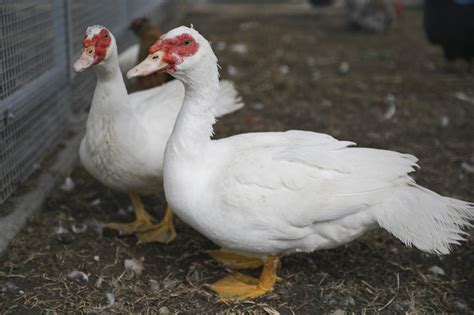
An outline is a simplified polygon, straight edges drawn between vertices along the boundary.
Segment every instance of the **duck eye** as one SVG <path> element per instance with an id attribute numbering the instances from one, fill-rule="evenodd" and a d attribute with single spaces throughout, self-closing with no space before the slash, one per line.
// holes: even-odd
<path id="1" fill-rule="evenodd" d="M 185 40 L 183 44 L 186 46 L 190 45 L 191 44 L 191 40 Z"/>
<path id="2" fill-rule="evenodd" d="M 92 48 L 91 50 L 90 48 L 88 51 L 88 54 L 92 54 L 93 52 Z"/>
<path id="3" fill-rule="evenodd" d="M 105 39 L 109 38 L 109 36 L 110 35 L 106 34 L 104 36 Z"/>

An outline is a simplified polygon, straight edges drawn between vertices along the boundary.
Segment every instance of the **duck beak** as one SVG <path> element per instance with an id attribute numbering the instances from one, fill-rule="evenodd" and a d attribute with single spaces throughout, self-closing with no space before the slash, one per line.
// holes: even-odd
<path id="1" fill-rule="evenodd" d="M 84 49 L 80 57 L 73 65 L 74 70 L 77 72 L 81 72 L 90 67 L 93 65 L 94 65 L 95 60 L 93 56 L 88 54 L 86 49 Z"/>
<path id="2" fill-rule="evenodd" d="M 150 55 L 144 60 L 139 64 L 130 70 L 129 70 L 127 74 L 127 78 L 130 79 L 134 77 L 150 75 L 156 72 L 164 72 L 168 68 L 169 64 L 163 61 L 164 52 L 160 51 Z"/>

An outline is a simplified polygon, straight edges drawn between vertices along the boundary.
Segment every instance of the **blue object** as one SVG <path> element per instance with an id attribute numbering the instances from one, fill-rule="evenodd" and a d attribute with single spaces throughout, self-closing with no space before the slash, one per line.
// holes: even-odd
<path id="1" fill-rule="evenodd" d="M 461 5 L 465 5 L 474 4 L 474 0 L 454 0 L 455 3 Z"/>

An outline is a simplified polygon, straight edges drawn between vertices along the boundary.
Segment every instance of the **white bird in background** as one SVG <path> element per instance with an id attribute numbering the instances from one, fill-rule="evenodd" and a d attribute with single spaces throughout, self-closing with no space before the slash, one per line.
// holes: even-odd
<path id="1" fill-rule="evenodd" d="M 119 67 L 122 73 L 126 74 L 126 73 L 136 65 L 138 56 L 140 51 L 140 47 L 139 44 L 135 44 L 130 46 L 119 54 L 118 57 Z"/>
<path id="2" fill-rule="evenodd" d="M 164 166 L 164 187 L 168 202 L 182 220 L 228 251 L 260 258 L 265 262 L 259 280 L 235 272 L 210 286 L 226 299 L 245 299 L 257 297 L 271 290 L 277 279 L 276 272 L 279 256 L 299 252 L 305 252 L 336 247 L 354 240 L 368 230 L 381 226 L 408 245 L 430 253 L 448 254 L 453 245 L 464 239 L 465 234 L 462 230 L 473 217 L 473 204 L 441 196 L 417 184 L 408 174 L 415 169 L 417 160 L 414 156 L 391 151 L 355 147 L 353 142 L 339 141 L 328 135 L 313 132 L 299 131 L 250 133 L 217 140 L 211 140 L 215 118 L 212 107 L 218 95 L 219 87 L 217 60 L 207 40 L 194 29 L 180 27 L 170 31 L 152 46 L 148 58 L 128 72 L 128 77 L 142 76 L 157 72 L 168 72 L 185 84 L 184 101 L 166 148 Z"/>
<path id="3" fill-rule="evenodd" d="M 80 146 L 80 159 L 88 172 L 106 186 L 129 194 L 136 214 L 136 221 L 126 224 L 107 224 L 106 227 L 118 230 L 122 234 L 136 234 L 140 241 L 145 242 L 153 241 L 170 242 L 176 235 L 172 219 L 172 210 L 168 207 L 163 221 L 159 224 L 153 224 L 151 215 L 146 212 L 140 201 L 140 194 L 157 194 L 162 184 L 163 160 L 165 147 L 184 97 L 184 88 L 182 83 L 176 80 L 155 88 L 128 95 L 119 67 L 116 42 L 114 37 L 108 29 L 102 26 L 96 25 L 88 28 L 84 36 L 82 56 L 74 63 L 75 71 L 82 71 L 93 66 L 98 79 L 87 122 L 85 135 Z M 218 85 L 218 96 L 216 100 L 219 106 L 214 106 L 215 115 L 220 116 L 237 110 L 243 106 L 231 82 L 221 81 Z"/>

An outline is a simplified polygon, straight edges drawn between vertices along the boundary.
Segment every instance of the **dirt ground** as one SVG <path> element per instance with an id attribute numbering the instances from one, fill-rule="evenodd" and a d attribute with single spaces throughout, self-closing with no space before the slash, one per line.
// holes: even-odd
<path id="1" fill-rule="evenodd" d="M 108 190 L 92 178 L 79 166 L 71 175 L 76 187 L 68 192 L 58 189 L 49 199 L 42 212 L 31 220 L 0 259 L 0 314 L 63 314 L 67 312 L 97 313 L 192 314 L 311 314 L 344 310 L 360 312 L 384 311 L 418 313 L 472 313 L 474 309 L 474 240 L 472 236 L 449 256 L 437 257 L 403 246 L 396 238 L 381 230 L 371 232 L 362 238 L 339 248 L 283 258 L 279 274 L 283 280 L 272 293 L 254 301 L 227 303 L 220 301 L 207 286 L 230 272 L 210 259 L 205 251 L 217 247 L 176 218 L 178 238 L 168 245 L 154 244 L 136 245 L 135 237 L 119 237 L 113 232 L 101 230 L 99 222 L 130 221 L 133 217 L 127 196 Z M 461 69 L 453 73 L 444 71 L 441 50 L 427 43 L 421 27 L 421 11 L 405 10 L 397 24 L 387 35 L 373 35 L 348 31 L 340 14 L 329 12 L 318 14 L 313 11 L 285 12 L 266 14 L 247 12 L 223 14 L 228 8 L 217 11 L 194 11 L 185 17 L 186 24 L 192 23 L 211 41 L 220 61 L 222 77 L 235 81 L 246 105 L 241 111 L 220 119 L 216 126 L 216 138 L 249 131 L 300 129 L 328 133 L 340 139 L 355 141 L 361 146 L 389 149 L 413 154 L 420 158 L 421 170 L 415 174 L 419 183 L 444 195 L 474 201 L 474 165 L 474 75 Z M 146 198 L 146 207 L 158 217 L 162 215 L 163 191 L 155 197 Z M 125 259 L 134 259 L 145 268 L 140 275 L 124 269 Z M 73 271 L 83 271 L 89 278 L 72 280 L 66 276 Z M 258 275 L 258 271 L 249 271 L 250 275 Z"/>

